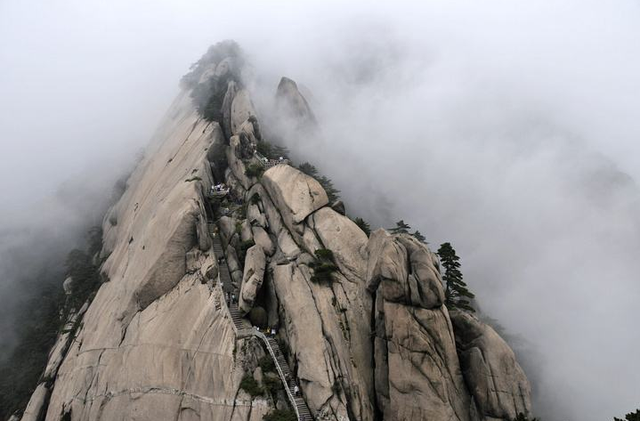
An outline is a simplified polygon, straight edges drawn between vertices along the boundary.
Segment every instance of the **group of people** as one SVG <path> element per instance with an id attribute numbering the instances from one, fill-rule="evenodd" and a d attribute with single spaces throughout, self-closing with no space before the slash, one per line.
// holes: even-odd
<path id="1" fill-rule="evenodd" d="M 268 327 L 262 331 L 260 327 L 256 326 L 255 325 L 255 329 L 259 331 L 259 332 L 264 332 L 267 336 L 271 336 L 275 337 L 276 333 L 276 329 L 274 328 Z"/>
<path id="2" fill-rule="evenodd" d="M 235 293 L 228 292 L 226 293 L 227 297 L 227 300 L 228 304 L 236 303 L 236 297 Z"/>
<path id="3" fill-rule="evenodd" d="M 228 192 L 228 189 L 224 183 L 218 183 L 220 184 L 213 185 L 211 188 L 212 192 Z"/>

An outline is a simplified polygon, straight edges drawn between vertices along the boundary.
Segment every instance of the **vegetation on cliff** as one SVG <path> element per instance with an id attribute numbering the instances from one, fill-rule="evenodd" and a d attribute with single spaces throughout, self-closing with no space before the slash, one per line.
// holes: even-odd
<path id="1" fill-rule="evenodd" d="M 468 288 L 467 284 L 463 280 L 463 276 L 460 270 L 459 258 L 450 243 L 446 242 L 441 245 L 438 251 L 444 271 L 442 277 L 445 287 L 445 304 L 450 308 L 457 308 L 471 312 L 476 312 L 469 301 L 476 297 Z"/>
<path id="2" fill-rule="evenodd" d="M 614 421 L 640 421 L 640 409 L 638 409 L 634 412 L 626 414 L 624 419 L 619 419 L 621 418 L 614 417 Z"/>
<path id="3" fill-rule="evenodd" d="M 98 227 L 93 227 L 88 231 L 86 249 L 73 249 L 67 255 L 64 272 L 52 271 L 44 271 L 39 276 L 54 278 L 50 281 L 45 283 L 39 293 L 33 296 L 23 305 L 19 318 L 20 322 L 17 326 L 18 342 L 10 357 L 0 365 L 0 419 L 6 419 L 12 414 L 25 408 L 33 391 L 41 379 L 43 371 L 47 364 L 49 353 L 70 317 L 87 301 L 92 299 L 100 284 L 99 268 L 95 259 L 102 248 L 102 230 Z M 67 277 L 72 279 L 68 295 L 63 290 L 63 282 Z M 79 327 L 77 322 L 72 329 Z"/>

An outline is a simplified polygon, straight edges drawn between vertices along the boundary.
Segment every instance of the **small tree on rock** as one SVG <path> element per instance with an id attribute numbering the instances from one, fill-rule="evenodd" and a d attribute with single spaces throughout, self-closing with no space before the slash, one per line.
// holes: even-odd
<path id="1" fill-rule="evenodd" d="M 426 239 L 417 229 L 413 234 L 411 234 L 412 236 L 422 243 L 423 243 L 427 244 Z"/>
<path id="2" fill-rule="evenodd" d="M 396 222 L 396 227 L 392 228 L 389 229 L 389 232 L 393 234 L 408 234 L 411 227 L 402 220 Z"/>
<path id="3" fill-rule="evenodd" d="M 371 231 L 371 227 L 370 226 L 363 218 L 357 217 L 353 220 L 359 228 L 368 236 L 370 236 Z"/>
<path id="4" fill-rule="evenodd" d="M 438 251 L 444 271 L 442 279 L 445 285 L 445 304 L 451 308 L 455 307 L 470 312 L 475 312 L 474 308 L 470 305 L 470 300 L 476 297 L 468 288 L 466 283 L 462 280 L 463 278 L 460 268 L 459 258 L 450 243 L 446 242 L 441 245 Z"/>

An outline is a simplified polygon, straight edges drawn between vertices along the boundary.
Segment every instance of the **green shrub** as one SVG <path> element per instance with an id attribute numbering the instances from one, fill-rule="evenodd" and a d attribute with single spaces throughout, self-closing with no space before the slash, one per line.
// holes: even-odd
<path id="1" fill-rule="evenodd" d="M 334 260 L 334 256 L 332 251 L 328 249 L 317 249 L 315 252 L 316 257 L 321 260 L 324 261 L 328 261 L 333 262 Z"/>
<path id="2" fill-rule="evenodd" d="M 626 414 L 624 420 L 619 418 L 614 417 L 614 421 L 640 421 L 640 409 L 639 409 L 634 412 Z"/>
<path id="3" fill-rule="evenodd" d="M 16 346 L 5 360 L 0 361 L 0 419 L 8 419 L 12 413 L 25 408 L 32 392 L 36 387 L 46 366 L 51 349 L 67 321 L 72 309 L 78 310 L 85 302 L 92 299 L 101 284 L 99 269 L 93 262 L 93 257 L 102 249 L 102 231 L 100 227 L 92 227 L 86 235 L 87 244 L 85 250 L 75 249 L 68 253 L 65 264 L 65 271 L 51 268 L 38 275 L 42 280 L 37 292 L 32 298 L 22 304 L 16 319 Z M 73 276 L 72 292 L 68 297 L 63 293 L 62 283 L 66 276 Z M 73 334 L 81 324 L 80 319 L 69 332 Z"/>
<path id="4" fill-rule="evenodd" d="M 261 368 L 264 374 L 265 373 L 270 372 L 274 372 L 276 371 L 275 364 L 270 355 L 265 355 L 259 359 L 258 364 Z"/>
<path id="5" fill-rule="evenodd" d="M 222 141 L 215 141 L 207 153 L 207 157 L 211 165 L 212 170 L 215 180 L 223 180 L 225 171 L 228 166 L 226 155 L 226 144 Z"/>
<path id="6" fill-rule="evenodd" d="M 370 225 L 362 218 L 358 217 L 354 219 L 354 221 L 359 228 L 369 237 L 371 232 L 370 227 Z"/>
<path id="7" fill-rule="evenodd" d="M 245 175 L 248 177 L 253 177 L 260 178 L 264 172 L 264 168 L 262 165 L 255 163 L 251 163 L 253 164 L 248 165 L 245 170 Z"/>
<path id="8" fill-rule="evenodd" d="M 265 376 L 264 379 L 264 385 L 266 390 L 269 394 L 274 395 L 280 390 L 284 388 L 281 380 L 278 378 L 269 377 Z"/>
<path id="9" fill-rule="evenodd" d="M 289 150 L 285 147 L 277 146 L 265 141 L 259 141 L 257 144 L 256 149 L 258 153 L 269 159 L 276 160 L 281 157 L 288 158 L 289 154 Z"/>
<path id="10" fill-rule="evenodd" d="M 240 388 L 244 390 L 253 397 L 265 394 L 264 393 L 264 388 L 260 387 L 257 381 L 250 374 L 246 374 L 242 379 L 240 384 Z"/>
<path id="11" fill-rule="evenodd" d="M 333 252 L 328 249 L 319 249 L 315 251 L 316 260 L 310 264 L 310 266 L 314 272 L 311 278 L 311 281 L 319 283 L 332 283 L 334 279 L 332 275 L 338 269 L 334 262 Z"/>
<path id="12" fill-rule="evenodd" d="M 260 197 L 258 193 L 255 193 L 251 196 L 250 201 L 251 203 L 255 205 L 257 205 L 260 201 Z"/>
<path id="13" fill-rule="evenodd" d="M 308 162 L 307 162 L 300 164 L 298 167 L 299 170 L 305 174 L 315 178 L 318 174 L 317 168 Z"/>
<path id="14" fill-rule="evenodd" d="M 288 409 L 284 410 L 278 410 L 276 409 L 263 417 L 263 421 L 297 421 L 296 415 L 294 411 Z"/>

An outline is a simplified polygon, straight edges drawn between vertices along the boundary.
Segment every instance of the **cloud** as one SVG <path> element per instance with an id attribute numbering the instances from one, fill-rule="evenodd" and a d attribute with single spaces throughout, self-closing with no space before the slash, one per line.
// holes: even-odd
<path id="1" fill-rule="evenodd" d="M 323 140 L 297 139 L 292 149 L 331 177 L 347 202 L 349 212 L 385 227 L 402 218 L 424 233 L 433 246 L 450 240 L 461 255 L 465 277 L 488 313 L 528 341 L 537 381 L 538 412 L 546 419 L 606 420 L 637 407 L 640 333 L 635 326 L 640 287 L 637 281 L 639 236 L 638 211 L 639 144 L 640 61 L 637 49 L 639 9 L 637 1 L 510 1 L 388 2 L 305 2 L 115 1 L 104 3 L 71 0 L 49 3 L 30 1 L 0 3 L 0 88 L 0 189 L 5 199 L 0 210 L 0 233 L 29 231 L 33 240 L 45 231 L 28 227 L 80 227 L 92 213 L 63 200 L 43 211 L 63 182 L 84 180 L 83 195 L 91 202 L 125 171 L 177 91 L 177 81 L 210 44 L 230 37 L 241 43 L 253 65 L 258 104 L 267 105 L 282 74 L 292 78 L 306 89 L 323 131 Z M 16 236 L 3 237 L 4 245 L 16 243 Z"/>

